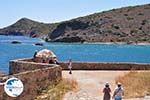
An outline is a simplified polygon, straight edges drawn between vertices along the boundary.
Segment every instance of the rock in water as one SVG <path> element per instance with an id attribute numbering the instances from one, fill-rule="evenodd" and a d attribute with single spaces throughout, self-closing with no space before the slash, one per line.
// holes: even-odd
<path id="1" fill-rule="evenodd" d="M 13 41 L 10 43 L 15 44 L 21 44 L 21 42 L 19 41 Z"/>

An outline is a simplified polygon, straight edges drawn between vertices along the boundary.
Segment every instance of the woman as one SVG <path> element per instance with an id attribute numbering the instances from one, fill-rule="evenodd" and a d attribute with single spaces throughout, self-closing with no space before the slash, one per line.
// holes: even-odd
<path id="1" fill-rule="evenodd" d="M 103 100 L 110 100 L 111 96 L 110 94 L 111 90 L 108 83 L 107 84 L 106 82 L 105 87 L 103 90 L 104 96 L 103 95 Z"/>

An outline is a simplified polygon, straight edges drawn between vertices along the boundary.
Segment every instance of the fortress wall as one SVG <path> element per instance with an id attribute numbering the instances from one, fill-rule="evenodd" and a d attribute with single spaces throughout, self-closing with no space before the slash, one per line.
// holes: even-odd
<path id="1" fill-rule="evenodd" d="M 100 63 L 86 62 L 73 62 L 72 67 L 73 70 L 150 70 L 150 64 L 138 64 L 134 63 L 136 64 L 128 63 Z M 64 70 L 68 70 L 68 63 L 60 63 L 60 65 Z"/>
<path id="2" fill-rule="evenodd" d="M 9 74 L 11 74 L 9 75 L 18 73 L 22 72 L 29 71 L 37 69 L 41 69 L 49 67 L 58 66 L 54 64 L 40 63 L 33 62 L 32 59 L 20 59 L 18 60 L 13 60 L 9 62 Z"/>
<path id="3" fill-rule="evenodd" d="M 12 77 L 16 77 L 20 79 L 23 82 L 24 86 L 24 90 L 22 94 L 19 97 L 15 98 L 10 97 L 4 92 L 3 87 L 4 86 L 0 86 L 0 100 L 33 100 L 41 91 L 43 89 L 47 88 L 48 85 L 53 84 L 57 84 L 62 77 L 62 69 L 64 70 L 68 70 L 68 63 L 60 63 L 60 65 L 51 64 L 41 63 L 36 63 L 34 62 L 30 59 L 19 59 L 21 60 L 16 60 L 10 61 L 10 75 L 2 77 L 0 77 L 0 81 L 3 82 L 5 82 L 8 78 Z M 138 64 L 120 63 L 102 63 L 84 62 L 73 62 L 72 67 L 73 70 L 150 70 L 150 65 L 148 64 Z"/>
<path id="4" fill-rule="evenodd" d="M 32 100 L 42 91 L 40 90 L 46 89 L 48 85 L 53 84 L 57 84 L 58 81 L 59 83 L 59 79 L 60 81 L 62 76 L 61 73 L 61 67 L 48 67 L 48 68 L 33 70 L 35 71 L 28 71 L 12 75 L 3 77 L 1 77 L 1 81 L 5 82 L 8 78 L 15 77 L 19 79 L 23 82 L 24 86 L 24 90 L 22 94 L 19 97 L 15 98 L 10 97 L 4 92 L 3 87 L 4 86 L 0 86 L 0 100 Z"/>
<path id="5" fill-rule="evenodd" d="M 75 70 L 150 70 L 150 64 L 130 63 L 102 63 L 96 62 L 98 63 L 94 62 L 73 62 L 72 67 L 73 65 L 72 69 Z M 40 63 L 36 63 L 34 62 L 30 59 L 21 59 L 17 61 L 16 60 L 10 61 L 10 74 L 13 74 L 26 71 L 38 69 L 42 69 L 48 67 L 57 66 L 59 66 L 54 64 Z M 65 63 L 61 62 L 60 65 L 64 70 L 68 70 L 68 63 Z M 25 62 L 26 64 L 26 66 L 24 66 L 24 64 Z M 29 63 L 26 63 L 27 61 Z"/>
<path id="6" fill-rule="evenodd" d="M 21 66 L 21 69 L 17 70 L 14 70 L 14 69 L 10 72 L 14 73 L 18 73 L 16 74 L 0 77 L 0 83 L 4 82 L 8 79 L 12 77 L 15 77 L 19 79 L 23 82 L 24 88 L 24 90 L 22 94 L 16 98 L 9 97 L 4 91 L 4 86 L 2 85 L 0 85 L 0 100 L 33 100 L 38 96 L 41 91 L 41 90 L 46 89 L 48 85 L 52 85 L 56 84 L 61 80 L 62 76 L 62 68 L 58 65 L 49 65 L 51 66 L 41 64 L 36 66 L 38 66 L 38 67 L 35 66 L 37 65 L 29 62 L 21 62 L 16 60 L 15 62 L 11 61 L 10 63 L 10 67 L 16 68 L 20 68 L 18 67 Z M 28 68 L 26 67 L 32 68 L 32 69 L 33 70 L 25 69 L 23 68 Z M 44 68 L 40 68 L 43 67 L 44 65 Z M 32 67 L 36 67 L 37 68 L 34 68 Z M 20 73 L 18 72 L 21 71 Z M 39 68 L 41 69 L 38 69 Z M 29 71 L 26 71 L 27 70 Z"/>

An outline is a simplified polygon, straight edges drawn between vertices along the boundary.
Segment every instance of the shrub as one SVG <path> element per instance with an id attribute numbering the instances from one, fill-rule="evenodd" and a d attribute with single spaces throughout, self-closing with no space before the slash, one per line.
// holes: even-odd
<path id="1" fill-rule="evenodd" d="M 120 27 L 116 25 L 112 24 L 112 27 L 116 29 L 120 29 Z"/>
<path id="2" fill-rule="evenodd" d="M 68 79 L 64 79 L 61 81 L 56 85 L 51 85 L 45 90 L 43 90 L 41 95 L 36 98 L 36 100 L 61 100 L 64 94 L 75 89 L 77 89 L 77 82 L 73 80 Z"/>
<path id="3" fill-rule="evenodd" d="M 0 77 L 4 75 L 4 73 L 0 72 Z"/>
<path id="4" fill-rule="evenodd" d="M 83 33 L 83 35 L 86 35 L 86 33 Z"/>
<path id="5" fill-rule="evenodd" d="M 110 33 L 112 33 L 112 30 L 109 29 L 107 32 Z"/>
<path id="6" fill-rule="evenodd" d="M 124 90 L 124 94 L 125 98 L 129 98 L 142 97 L 146 95 L 144 94 L 150 94 L 150 84 L 149 86 L 150 82 L 150 72 L 144 71 L 146 72 L 139 72 L 131 71 L 131 72 L 125 75 L 126 76 L 118 77 L 116 80 L 116 82 L 121 82 L 123 86 Z"/>
<path id="7" fill-rule="evenodd" d="M 146 7 L 143 9 L 150 9 L 150 7 Z"/>
<path id="8" fill-rule="evenodd" d="M 139 27 L 139 30 L 142 30 L 142 27 Z"/>
<path id="9" fill-rule="evenodd" d="M 124 16 L 128 16 L 128 14 L 124 14 Z"/>
<path id="10" fill-rule="evenodd" d="M 127 20 L 133 20 L 135 18 L 131 17 L 127 17 Z"/>
<path id="11" fill-rule="evenodd" d="M 69 35 L 71 34 L 67 34 L 67 37 L 71 36 Z"/>
<path id="12" fill-rule="evenodd" d="M 143 20 L 141 24 L 141 25 L 145 25 L 147 21 L 148 20 Z"/>
<path id="13" fill-rule="evenodd" d="M 139 32 L 137 31 L 139 30 L 134 29 L 130 31 L 130 34 L 135 33 Z"/>
<path id="14" fill-rule="evenodd" d="M 138 15 L 145 15 L 142 13 L 138 13 Z"/>

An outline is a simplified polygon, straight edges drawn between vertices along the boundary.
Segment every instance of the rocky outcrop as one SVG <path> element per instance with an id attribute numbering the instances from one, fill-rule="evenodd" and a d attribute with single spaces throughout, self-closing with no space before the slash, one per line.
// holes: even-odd
<path id="1" fill-rule="evenodd" d="M 21 42 L 19 41 L 13 41 L 10 43 L 15 44 L 21 44 Z"/>
<path id="2" fill-rule="evenodd" d="M 68 37 L 58 38 L 53 41 L 56 42 L 69 42 L 67 43 L 74 42 L 81 42 L 82 43 L 86 40 L 82 39 L 82 37 L 75 36 L 73 37 Z"/>
<path id="3" fill-rule="evenodd" d="M 88 23 L 86 23 L 79 21 L 74 20 L 65 22 L 59 24 L 54 31 L 50 34 L 49 35 L 50 38 L 53 39 L 54 39 L 65 34 L 67 32 L 73 31 L 76 30 L 83 30 L 87 28 L 88 27 Z"/>
<path id="4" fill-rule="evenodd" d="M 74 37 L 78 37 L 77 42 L 85 41 L 86 42 L 122 42 L 131 43 L 146 42 L 150 42 L 150 32 L 149 28 L 150 24 L 150 12 L 149 14 L 150 9 L 150 5 L 149 4 L 147 5 L 139 6 L 122 8 L 118 9 L 113 9 L 109 11 L 98 13 L 93 14 L 88 16 L 77 18 L 69 21 L 64 24 L 64 22 L 59 24 L 59 25 L 54 31 L 49 33 L 49 37 L 51 41 L 54 40 L 52 41 L 75 42 L 73 41 L 69 41 Z M 73 25 L 80 26 L 77 28 L 71 28 L 75 26 Z M 70 22 L 72 24 L 67 24 Z M 78 40 L 80 39 L 81 41 Z"/>

